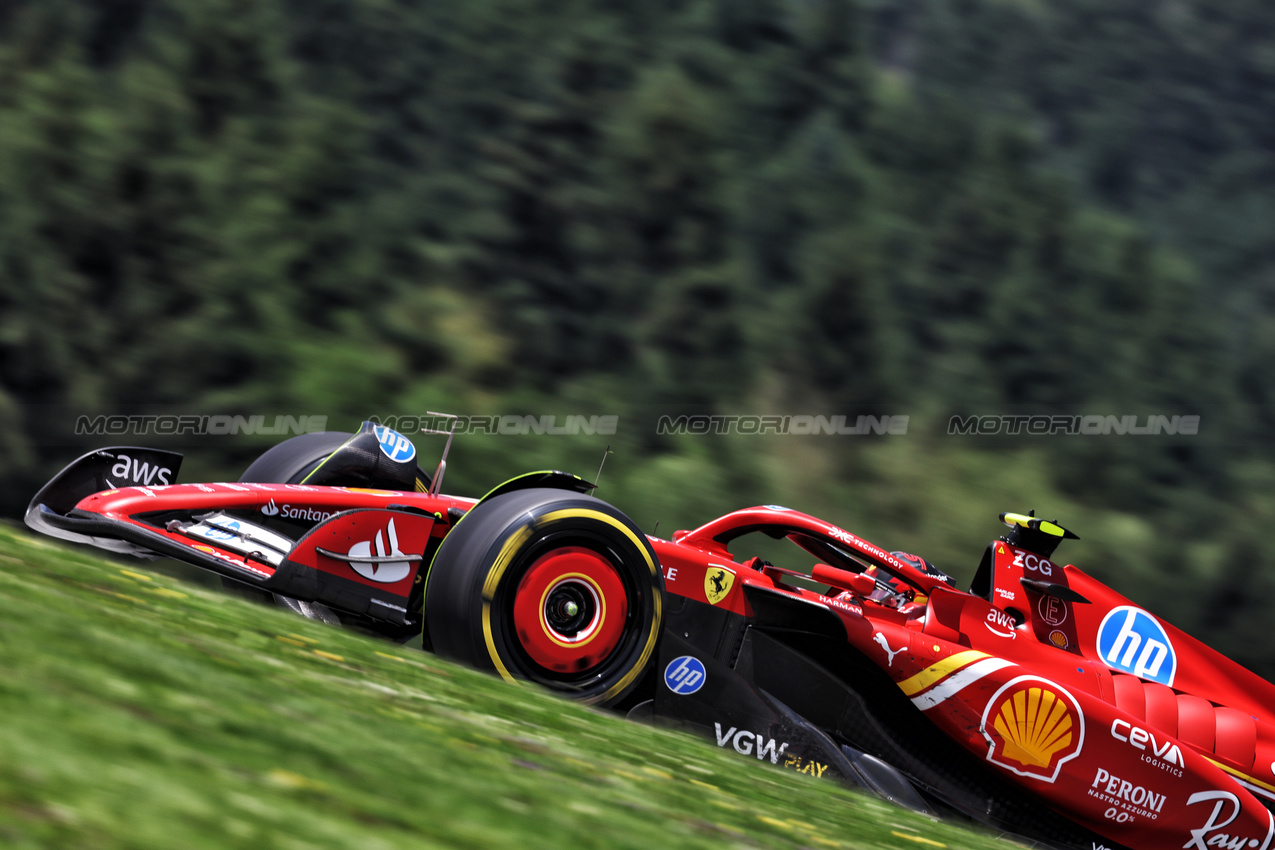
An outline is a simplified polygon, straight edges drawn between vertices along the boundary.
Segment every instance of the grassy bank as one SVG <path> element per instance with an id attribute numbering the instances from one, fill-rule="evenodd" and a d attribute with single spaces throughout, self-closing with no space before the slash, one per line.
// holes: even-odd
<path id="1" fill-rule="evenodd" d="M 930 821 L 830 784 L 744 762 L 698 739 L 631 723 L 440 661 L 432 656 L 241 602 L 134 566 L 55 545 L 3 524 L 0 542 L 0 841 L 10 848 L 485 848 L 932 847 L 967 848 L 1005 846 L 995 839 Z"/>

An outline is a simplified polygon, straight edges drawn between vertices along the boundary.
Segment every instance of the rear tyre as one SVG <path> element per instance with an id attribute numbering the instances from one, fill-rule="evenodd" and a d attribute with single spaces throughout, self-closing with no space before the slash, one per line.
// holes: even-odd
<path id="1" fill-rule="evenodd" d="M 655 555 L 643 533 L 619 511 L 594 497 L 552 489 L 529 489 L 500 495 L 473 508 L 444 539 L 428 573 L 425 601 L 427 634 L 437 655 L 474 667 L 495 671 L 508 681 L 532 681 L 582 702 L 604 706 L 615 706 L 635 689 L 652 663 L 662 624 L 663 580 Z"/>

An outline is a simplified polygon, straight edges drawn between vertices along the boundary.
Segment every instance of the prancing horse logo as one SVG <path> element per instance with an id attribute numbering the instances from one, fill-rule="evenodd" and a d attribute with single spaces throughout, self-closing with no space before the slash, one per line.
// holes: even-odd
<path id="1" fill-rule="evenodd" d="M 735 575 L 733 571 L 721 565 L 711 564 L 705 576 L 704 588 L 706 597 L 711 604 L 715 605 L 722 601 L 729 593 L 733 586 Z"/>

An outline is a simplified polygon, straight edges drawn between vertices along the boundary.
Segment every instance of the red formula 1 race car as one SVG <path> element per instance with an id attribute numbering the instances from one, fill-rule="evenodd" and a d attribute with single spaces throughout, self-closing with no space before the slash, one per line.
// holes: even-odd
<path id="1" fill-rule="evenodd" d="M 312 616 L 406 640 L 422 635 L 424 647 L 442 656 L 641 717 L 689 727 L 746 757 L 862 786 L 914 809 L 975 820 L 1044 847 L 1272 850 L 1275 846 L 1275 688 L 1071 566 L 1052 561 L 1054 549 L 1071 532 L 1032 516 L 1003 514 L 1009 533 L 988 545 L 968 593 L 917 557 L 892 553 L 813 516 L 773 505 L 740 510 L 667 540 L 645 535 L 619 511 L 587 494 L 591 484 L 561 472 L 539 472 L 517 477 L 477 500 L 438 492 L 445 461 L 429 476 L 417 464 L 414 444 L 392 430 L 368 423 L 356 434 L 308 434 L 288 440 L 259 457 L 238 482 L 177 484 L 180 455 L 155 449 L 105 448 L 77 459 L 38 493 L 25 516 L 32 529 L 142 557 L 169 556 L 211 570 L 237 589 Z M 818 563 L 800 574 L 762 560 L 732 555 L 760 536 L 790 542 Z"/>

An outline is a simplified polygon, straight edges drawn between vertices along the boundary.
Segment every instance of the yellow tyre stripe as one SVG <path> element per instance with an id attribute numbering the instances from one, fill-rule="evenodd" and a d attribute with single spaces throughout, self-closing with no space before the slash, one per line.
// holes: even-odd
<path id="1" fill-rule="evenodd" d="M 604 522 L 619 531 L 630 540 L 642 555 L 651 576 L 658 576 L 658 569 L 645 545 L 627 526 L 609 515 L 587 508 L 574 508 L 553 511 L 520 529 L 505 542 L 490 568 L 483 587 L 482 626 L 488 653 L 499 675 L 508 682 L 518 682 L 503 663 L 495 646 L 491 623 L 491 602 L 506 570 L 519 550 L 534 532 L 547 525 L 566 519 L 583 518 Z M 651 631 L 637 664 L 617 684 L 590 702 L 604 701 L 624 690 L 643 672 L 656 644 L 662 620 L 662 599 L 657 593 L 654 598 L 655 608 Z"/>

